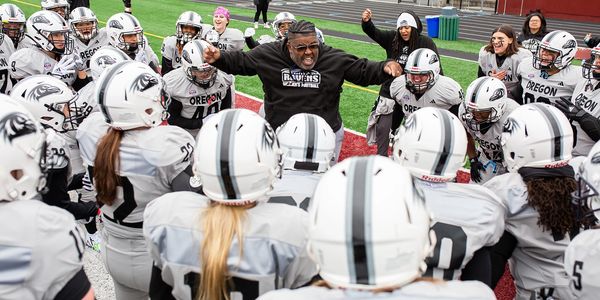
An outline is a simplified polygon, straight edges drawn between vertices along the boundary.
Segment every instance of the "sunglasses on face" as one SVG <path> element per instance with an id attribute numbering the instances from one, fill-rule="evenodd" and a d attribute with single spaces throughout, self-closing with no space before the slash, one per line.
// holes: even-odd
<path id="1" fill-rule="evenodd" d="M 318 49 L 319 45 L 318 43 L 314 43 L 307 45 L 303 44 L 297 45 L 296 46 L 292 45 L 293 48 L 298 52 L 302 53 L 309 49 L 312 51 L 316 51 Z"/>

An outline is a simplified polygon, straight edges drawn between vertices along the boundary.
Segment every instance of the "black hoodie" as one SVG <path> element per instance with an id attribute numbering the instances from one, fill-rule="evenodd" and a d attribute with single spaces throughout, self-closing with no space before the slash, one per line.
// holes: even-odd
<path id="1" fill-rule="evenodd" d="M 383 48 L 385 49 L 387 58 L 389 59 L 393 59 L 400 63 L 402 67 L 404 67 L 407 59 L 411 52 L 420 48 L 427 48 L 432 50 L 439 56 L 438 50 L 432 39 L 427 36 L 421 34 L 423 29 L 422 23 L 416 14 L 409 10 L 410 11 L 405 11 L 413 16 L 416 20 L 417 26 L 418 39 L 415 44 L 415 49 L 409 49 L 409 46 L 404 47 L 399 55 L 394 56 L 393 42 L 395 38 L 401 39 L 398 30 L 381 30 L 377 28 L 371 20 L 362 23 L 362 29 L 369 37 Z M 384 83 L 381 87 L 379 95 L 387 98 L 391 98 L 389 89 L 393 79 Z"/>
<path id="2" fill-rule="evenodd" d="M 324 44 L 320 46 L 319 55 L 316 63 L 311 71 L 304 71 L 298 68 L 291 59 L 286 44 L 288 39 L 284 40 L 263 44 L 247 52 L 239 51 L 222 51 L 219 59 L 212 65 L 227 73 L 237 75 L 258 75 L 263 84 L 264 98 L 265 118 L 275 129 L 286 121 L 293 115 L 299 113 L 312 113 L 323 117 L 335 132 L 341 128 L 342 122 L 339 112 L 339 102 L 344 80 L 363 86 L 380 84 L 393 78 L 383 71 L 386 62 L 375 62 L 349 54 L 341 50 L 330 47 Z"/>

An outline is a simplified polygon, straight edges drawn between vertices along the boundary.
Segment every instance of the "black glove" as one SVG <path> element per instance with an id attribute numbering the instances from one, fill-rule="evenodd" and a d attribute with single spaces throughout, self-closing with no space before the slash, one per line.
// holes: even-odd
<path id="1" fill-rule="evenodd" d="M 474 158 L 470 160 L 470 170 L 471 178 L 474 182 L 479 183 L 482 179 L 480 172 L 480 171 L 485 170 L 484 165 L 480 162 L 479 162 L 477 158 Z"/>
<path id="2" fill-rule="evenodd" d="M 555 106 L 556 107 L 564 113 L 567 118 L 574 121 L 579 122 L 581 119 L 586 113 L 585 111 L 578 106 L 573 103 L 569 100 L 564 98 L 561 98 L 556 101 Z"/>

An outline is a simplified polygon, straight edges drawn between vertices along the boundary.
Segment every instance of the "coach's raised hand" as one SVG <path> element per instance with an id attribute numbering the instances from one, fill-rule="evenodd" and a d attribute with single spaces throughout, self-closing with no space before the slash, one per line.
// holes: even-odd
<path id="1" fill-rule="evenodd" d="M 389 61 L 385 64 L 384 68 L 384 72 L 394 77 L 396 77 L 400 76 L 403 72 L 403 68 L 402 67 L 398 62 L 394 61 Z"/>
<path id="2" fill-rule="evenodd" d="M 216 47 L 212 46 L 209 46 L 204 49 L 203 57 L 206 63 L 212 64 L 220 58 L 220 49 Z"/>
<path id="3" fill-rule="evenodd" d="M 363 22 L 367 22 L 371 20 L 372 16 L 372 13 L 370 9 L 365 9 L 362 14 L 362 20 Z"/>

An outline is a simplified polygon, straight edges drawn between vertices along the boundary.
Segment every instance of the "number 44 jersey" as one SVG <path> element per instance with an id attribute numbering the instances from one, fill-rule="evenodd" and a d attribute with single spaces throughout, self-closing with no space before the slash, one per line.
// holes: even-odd
<path id="1" fill-rule="evenodd" d="M 105 228 L 113 234 L 126 238 L 131 237 L 140 237 L 142 233 L 143 210 L 150 201 L 171 191 L 171 184 L 175 178 L 189 166 L 193 150 L 194 139 L 186 132 L 180 128 L 173 126 L 159 126 L 151 129 L 124 131 L 120 146 L 120 167 L 119 174 L 121 183 L 117 190 L 117 197 L 112 205 L 104 205 L 101 209 L 107 222 L 105 222 Z M 88 167 L 88 171 L 93 170 L 98 144 L 108 130 L 108 126 L 101 113 L 93 113 L 81 123 L 78 129 L 77 136 L 83 161 Z"/>
<path id="2" fill-rule="evenodd" d="M 427 259 L 428 270 L 422 276 L 446 280 L 460 279 L 462 269 L 469 263 L 476 251 L 484 247 L 496 244 L 504 232 L 506 207 L 499 198 L 486 188 L 472 184 L 446 183 L 433 183 L 420 180 L 416 180 L 417 187 L 422 190 L 426 200 L 427 207 L 433 216 L 433 223 L 432 228 L 436 234 L 437 241 L 433 255 Z"/>

